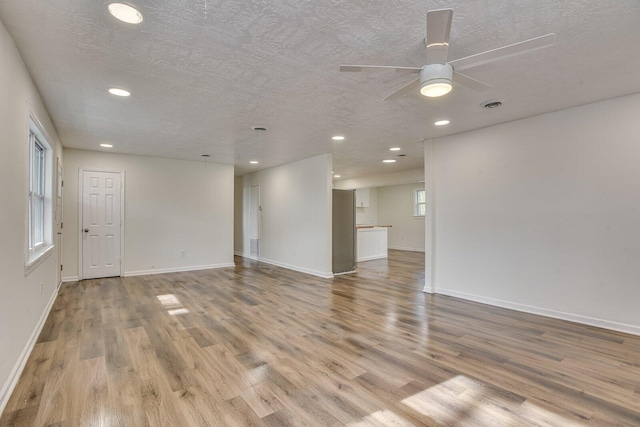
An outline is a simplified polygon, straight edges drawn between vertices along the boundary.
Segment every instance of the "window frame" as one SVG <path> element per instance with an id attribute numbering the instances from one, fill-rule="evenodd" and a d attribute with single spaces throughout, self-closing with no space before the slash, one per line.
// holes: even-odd
<path id="1" fill-rule="evenodd" d="M 426 189 L 422 188 L 423 189 L 418 188 L 414 189 L 413 202 L 413 217 L 426 217 Z M 420 202 L 419 194 L 424 192 L 424 202 Z M 423 206 L 423 212 L 425 213 L 420 213 L 420 206 Z"/>
<path id="2" fill-rule="evenodd" d="M 46 149 L 32 130 L 30 130 L 29 135 L 30 158 L 29 165 L 30 172 L 29 189 L 29 206 L 28 210 L 29 234 L 28 245 L 29 253 L 32 254 L 45 244 L 44 232 L 45 212 L 45 176 L 46 170 L 45 166 L 46 154 Z M 37 208 L 40 212 L 36 213 Z"/>
<path id="3" fill-rule="evenodd" d="M 54 247 L 53 236 L 53 163 L 54 153 L 42 126 L 30 110 L 28 117 L 27 140 L 26 171 L 27 175 L 25 192 L 26 196 L 25 239 L 25 275 L 29 274 L 43 261 L 48 257 Z"/>

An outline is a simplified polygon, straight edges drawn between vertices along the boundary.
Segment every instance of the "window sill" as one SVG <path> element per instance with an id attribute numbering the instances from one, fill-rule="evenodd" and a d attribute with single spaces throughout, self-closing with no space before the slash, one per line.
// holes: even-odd
<path id="1" fill-rule="evenodd" d="M 37 251 L 29 256 L 28 260 L 25 265 L 25 276 L 29 275 L 33 271 L 43 262 L 50 256 L 53 251 L 54 245 L 47 245 L 42 247 Z"/>

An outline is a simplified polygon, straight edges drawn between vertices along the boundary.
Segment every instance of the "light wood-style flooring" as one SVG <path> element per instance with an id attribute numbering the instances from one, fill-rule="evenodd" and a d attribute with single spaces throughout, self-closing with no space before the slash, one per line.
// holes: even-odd
<path id="1" fill-rule="evenodd" d="M 235 268 L 136 277 L 93 280 L 64 284 L 18 384 L 0 420 L 0 426 L 275 426 L 298 425 L 314 426 L 417 425 L 478 426 L 640 426 L 640 337 L 629 335 L 450 298 L 423 294 L 424 254 L 391 250 L 389 259 L 359 263 L 357 274 L 322 279 L 237 257 Z"/>

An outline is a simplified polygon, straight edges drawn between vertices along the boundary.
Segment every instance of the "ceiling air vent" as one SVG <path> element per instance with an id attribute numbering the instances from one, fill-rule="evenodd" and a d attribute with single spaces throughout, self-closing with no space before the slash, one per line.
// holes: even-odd
<path id="1" fill-rule="evenodd" d="M 489 100 L 491 101 L 486 101 L 480 104 L 481 107 L 487 109 L 494 109 L 499 107 L 503 105 L 502 101 L 498 100 Z"/>

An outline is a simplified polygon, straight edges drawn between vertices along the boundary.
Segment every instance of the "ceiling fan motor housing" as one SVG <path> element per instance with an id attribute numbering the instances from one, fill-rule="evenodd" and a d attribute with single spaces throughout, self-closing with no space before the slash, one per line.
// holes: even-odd
<path id="1" fill-rule="evenodd" d="M 446 83 L 451 84 L 453 73 L 453 69 L 452 65 L 448 64 L 441 64 L 437 63 L 435 64 L 430 64 L 426 65 L 421 69 L 420 74 L 420 79 L 421 87 L 424 87 L 428 85 L 439 83 Z"/>

